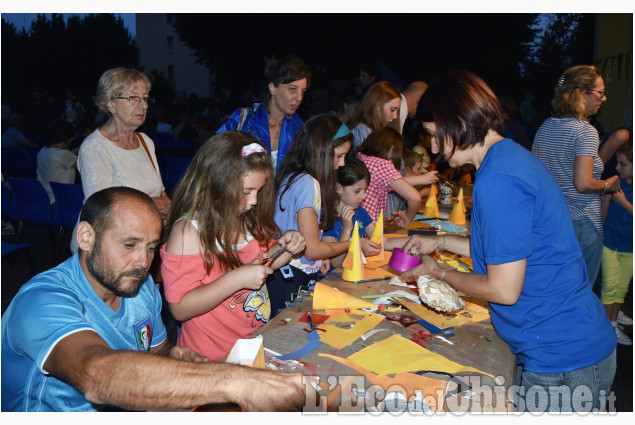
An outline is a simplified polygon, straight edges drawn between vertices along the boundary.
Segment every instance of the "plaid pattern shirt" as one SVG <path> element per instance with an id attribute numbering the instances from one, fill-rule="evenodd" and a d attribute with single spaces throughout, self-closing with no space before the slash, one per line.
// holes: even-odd
<path id="1" fill-rule="evenodd" d="M 372 179 L 366 192 L 366 198 L 362 205 L 369 214 L 375 223 L 382 209 L 385 217 L 389 212 L 385 210 L 387 205 L 388 193 L 391 191 L 390 184 L 396 180 L 403 178 L 400 172 L 396 169 L 391 161 L 358 153 L 357 157 L 365 164 L 369 171 Z"/>

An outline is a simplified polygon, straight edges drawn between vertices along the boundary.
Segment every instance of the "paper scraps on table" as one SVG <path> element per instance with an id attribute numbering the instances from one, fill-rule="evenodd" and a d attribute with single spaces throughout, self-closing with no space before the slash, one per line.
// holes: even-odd
<path id="1" fill-rule="evenodd" d="M 357 309 L 364 308 L 375 309 L 378 307 L 370 302 L 361 299 L 347 293 L 328 286 L 320 282 L 317 282 L 313 293 L 313 310 L 330 309 Z"/>
<path id="2" fill-rule="evenodd" d="M 432 352 L 416 343 L 397 335 L 393 335 L 388 338 L 378 342 L 351 355 L 347 359 L 380 375 L 386 375 L 403 372 L 425 371 L 435 371 L 456 374 L 460 372 L 475 372 L 497 379 L 494 375 L 488 373 L 473 367 L 463 365 L 452 361 L 439 354 Z"/>
<path id="3" fill-rule="evenodd" d="M 414 302 L 408 299 L 400 298 L 394 298 L 394 299 L 420 318 L 429 322 L 442 329 L 452 326 L 457 327 L 469 322 L 479 322 L 490 318 L 489 311 L 478 305 L 470 302 L 466 302 L 465 306 L 462 310 L 458 310 L 451 315 L 445 315 L 434 311 L 418 302 Z M 470 315 L 463 314 L 467 312 Z"/>
<path id="4" fill-rule="evenodd" d="M 336 348 L 341 349 L 345 347 L 379 324 L 383 320 L 384 316 L 359 310 L 351 310 L 350 312 L 340 311 L 336 314 L 331 315 L 325 322 L 320 325 L 320 328 L 326 330 L 320 336 L 321 341 Z M 337 326 L 337 323 L 350 323 L 350 327 L 343 327 Z"/>
<path id="5" fill-rule="evenodd" d="M 308 342 L 304 346 L 297 350 L 291 353 L 276 357 L 280 360 L 287 360 L 298 359 L 310 353 L 316 349 L 322 342 L 319 335 L 317 330 L 313 330 L 306 335 Z"/>
<path id="6" fill-rule="evenodd" d="M 460 226 L 447 220 L 431 220 L 426 222 L 432 227 L 436 227 L 443 231 L 450 233 L 463 233 L 468 230 L 466 227 Z"/>
<path id="7" fill-rule="evenodd" d="M 398 391 L 405 395 L 406 399 L 409 400 L 416 396 L 416 392 L 421 392 L 424 399 L 444 400 L 447 389 L 448 381 L 405 372 L 397 374 L 393 377 L 375 374 L 370 370 L 351 360 L 323 353 L 318 356 L 328 357 L 352 369 L 365 376 L 372 384 L 382 388 L 386 391 Z M 441 412 L 443 406 L 436 403 L 431 406 L 431 410 L 435 412 Z"/>
<path id="8" fill-rule="evenodd" d="M 311 317 L 314 324 L 317 325 L 324 323 L 329 317 L 328 315 L 317 314 L 315 313 L 311 313 Z M 305 323 L 309 323 L 308 316 L 309 312 L 305 311 L 304 315 L 298 320 L 301 322 Z"/>

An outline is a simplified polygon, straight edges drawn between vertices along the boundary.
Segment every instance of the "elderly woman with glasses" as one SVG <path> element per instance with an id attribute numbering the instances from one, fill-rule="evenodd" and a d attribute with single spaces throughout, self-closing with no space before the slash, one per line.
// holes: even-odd
<path id="1" fill-rule="evenodd" d="M 135 131 L 145 122 L 148 108 L 153 101 L 149 96 L 151 82 L 147 75 L 140 71 L 128 68 L 114 68 L 104 72 L 99 80 L 95 100 L 96 107 L 108 116 L 108 120 L 85 139 L 81 145 L 78 157 L 78 166 L 81 176 L 85 198 L 102 189 L 113 186 L 125 186 L 134 188 L 142 191 L 150 196 L 164 220 L 168 214 L 170 202 L 162 182 L 152 140 L 146 134 Z M 76 238 L 71 238 L 71 248 L 74 253 L 77 249 Z"/>
<path id="2" fill-rule="evenodd" d="M 620 180 L 617 175 L 601 181 L 604 165 L 598 153 L 599 141 L 598 131 L 589 123 L 591 117 L 598 113 L 601 106 L 607 99 L 604 81 L 594 66 L 580 65 L 566 69 L 558 80 L 551 103 L 554 114 L 541 125 L 536 134 L 532 150 L 554 175 L 561 188 L 569 207 L 576 235 L 584 256 L 590 285 L 594 285 L 600 267 L 603 242 L 603 230 L 601 200 L 604 195 L 612 193 L 620 189 Z"/>

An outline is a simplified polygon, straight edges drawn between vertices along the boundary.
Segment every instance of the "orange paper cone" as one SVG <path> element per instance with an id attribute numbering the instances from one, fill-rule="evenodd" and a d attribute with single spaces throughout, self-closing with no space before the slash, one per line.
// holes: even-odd
<path id="1" fill-rule="evenodd" d="M 430 191 L 428 196 L 436 197 L 438 193 L 437 183 L 432 183 L 431 186 Z"/>
<path id="2" fill-rule="evenodd" d="M 466 172 L 461 175 L 460 182 L 461 184 L 466 183 L 466 184 L 470 184 L 472 183 L 471 174 L 470 172 Z"/>
<path id="3" fill-rule="evenodd" d="M 463 202 L 458 200 L 454 205 L 451 214 L 450 213 L 449 221 L 459 225 L 465 225 L 466 221 Z"/>
<path id="4" fill-rule="evenodd" d="M 364 261 L 359 239 L 358 222 L 355 222 L 354 228 L 347 255 L 343 263 L 343 269 L 342 278 L 345 280 L 354 282 L 363 280 L 363 263 Z"/>
<path id="5" fill-rule="evenodd" d="M 424 209 L 423 214 L 429 217 L 434 218 L 438 218 L 439 216 L 439 211 L 437 202 L 436 198 L 436 194 L 435 196 L 429 196 Z"/>
<path id="6" fill-rule="evenodd" d="M 384 260 L 384 248 L 383 244 L 384 234 L 384 230 L 383 209 L 378 218 L 370 238 L 371 241 L 376 243 L 381 246 L 381 250 L 379 254 L 373 256 L 367 257 L 367 260 L 373 261 L 378 260 Z"/>
<path id="7" fill-rule="evenodd" d="M 457 202 L 461 202 L 463 211 L 463 213 L 466 213 L 466 209 L 463 195 L 463 191 L 462 187 L 461 187 L 457 195 L 457 199 L 456 197 Z"/>

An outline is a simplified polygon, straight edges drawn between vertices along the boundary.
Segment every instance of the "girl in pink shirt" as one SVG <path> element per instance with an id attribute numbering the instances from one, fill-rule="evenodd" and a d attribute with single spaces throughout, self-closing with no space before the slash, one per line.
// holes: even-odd
<path id="1" fill-rule="evenodd" d="M 287 231 L 275 241 L 280 232 L 273 219 L 274 191 L 271 160 L 266 150 L 245 132 L 227 131 L 215 135 L 198 150 L 185 174 L 175 189 L 166 227 L 167 243 L 161 248 L 162 272 L 165 296 L 174 319 L 183 322 L 176 345 L 189 347 L 216 362 L 227 354 L 238 339 L 249 337 L 269 320 L 271 312 L 265 279 L 276 269 L 288 263 L 292 256 L 304 251 L 305 241 L 297 231 Z M 259 264 L 263 254 L 275 252 L 284 243 L 287 249 L 268 266 Z"/>

